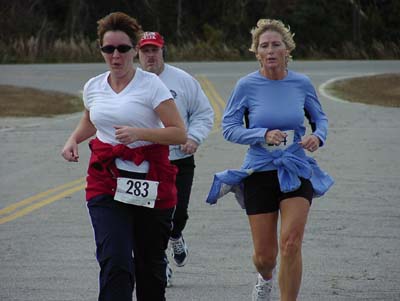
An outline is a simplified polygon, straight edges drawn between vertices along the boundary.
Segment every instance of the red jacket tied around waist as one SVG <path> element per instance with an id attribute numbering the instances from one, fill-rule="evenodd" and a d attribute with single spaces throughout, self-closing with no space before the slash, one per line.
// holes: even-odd
<path id="1" fill-rule="evenodd" d="M 86 195 L 86 200 L 89 201 L 94 197 L 103 194 L 114 195 L 116 190 L 117 180 L 119 173 L 115 163 L 115 158 L 131 161 L 138 165 L 145 161 L 149 161 L 149 170 L 145 180 L 159 181 L 158 192 L 155 208 L 163 209 L 175 207 L 177 200 L 177 192 L 175 182 L 177 171 L 177 167 L 171 164 L 168 158 L 169 152 L 169 148 L 167 145 L 153 144 L 135 148 L 130 148 L 122 144 L 114 145 L 102 142 L 96 138 L 89 142 L 89 146 L 91 150 L 91 155 L 88 168 Z"/>

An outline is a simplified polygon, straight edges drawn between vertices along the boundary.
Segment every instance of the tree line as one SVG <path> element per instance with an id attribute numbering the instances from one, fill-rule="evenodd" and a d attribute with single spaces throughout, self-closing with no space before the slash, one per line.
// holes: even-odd
<path id="1" fill-rule="evenodd" d="M 0 18 L 0 62 L 49 61 L 55 60 L 76 61 L 98 60 L 96 40 L 96 21 L 112 11 L 122 11 L 136 18 L 142 25 L 144 30 L 158 31 L 163 34 L 173 58 L 186 60 L 195 59 L 219 60 L 242 59 L 253 57 L 248 51 L 250 44 L 250 30 L 259 18 L 272 18 L 279 19 L 288 24 L 294 33 L 297 47 L 294 53 L 294 58 L 329 59 L 380 59 L 384 58 L 395 59 L 400 57 L 400 1 L 396 0 L 251 0 L 118 0 L 111 1 L 96 0 L 0 0 L 1 5 Z M 70 57 L 75 52 L 81 55 Z"/>

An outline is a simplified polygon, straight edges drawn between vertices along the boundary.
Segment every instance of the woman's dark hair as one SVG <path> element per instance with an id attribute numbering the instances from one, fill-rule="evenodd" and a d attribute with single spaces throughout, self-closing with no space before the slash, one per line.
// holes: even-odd
<path id="1" fill-rule="evenodd" d="M 97 21 L 98 26 L 97 28 L 98 42 L 101 47 L 102 45 L 104 36 L 106 32 L 111 31 L 121 31 L 127 34 L 131 41 L 133 46 L 135 46 L 139 40 L 143 32 L 142 28 L 136 19 L 124 13 L 120 12 L 113 12 L 104 17 Z"/>

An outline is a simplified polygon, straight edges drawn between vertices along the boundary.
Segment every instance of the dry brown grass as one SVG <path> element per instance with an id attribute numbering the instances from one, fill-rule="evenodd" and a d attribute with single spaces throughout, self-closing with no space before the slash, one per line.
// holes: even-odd
<path id="1" fill-rule="evenodd" d="M 22 87 L 0 85 L 0 117 L 50 117 L 55 115 L 72 113 L 84 110 L 82 100 L 76 96 L 58 92 L 46 91 L 30 88 L 20 88 Z M 400 107 L 400 74 L 383 74 L 337 81 L 327 87 L 328 92 L 336 96 L 354 102 L 358 102 L 393 107 Z"/>
<path id="2" fill-rule="evenodd" d="M 327 91 L 331 94 L 335 96 L 352 102 L 356 102 L 368 104 L 372 104 L 391 107 L 400 107 L 400 73 L 394 74 L 384 74 L 361 77 L 341 80 L 334 82 L 327 87 Z"/>
<path id="3" fill-rule="evenodd" d="M 56 115 L 78 112 L 83 110 L 82 100 L 78 97 L 73 95 L 57 92 L 40 90 L 31 88 L 20 87 L 5 85 L 0 85 L 0 117 L 50 117 Z"/>

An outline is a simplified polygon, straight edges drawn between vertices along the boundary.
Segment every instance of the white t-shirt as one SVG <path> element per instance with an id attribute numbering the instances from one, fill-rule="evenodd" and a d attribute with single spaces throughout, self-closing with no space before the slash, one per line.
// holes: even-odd
<path id="1" fill-rule="evenodd" d="M 154 109 L 162 102 L 173 97 L 168 89 L 156 75 L 137 68 L 135 74 L 131 81 L 121 92 L 117 93 L 112 89 L 108 82 L 109 71 L 92 78 L 85 84 L 83 92 L 83 99 L 85 108 L 89 111 L 91 121 L 97 129 L 96 136 L 101 141 L 113 145 L 119 144 L 115 137 L 115 131 L 114 126 L 127 126 L 143 128 L 162 128 L 163 125 Z M 132 162 L 116 159 L 116 164 L 118 168 L 131 171 L 140 172 L 148 172 L 148 162 L 143 162 L 139 167 Z M 145 141 L 137 141 L 126 146 L 132 148 L 152 144 L 151 142 Z"/>

